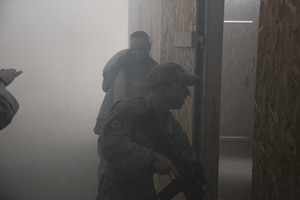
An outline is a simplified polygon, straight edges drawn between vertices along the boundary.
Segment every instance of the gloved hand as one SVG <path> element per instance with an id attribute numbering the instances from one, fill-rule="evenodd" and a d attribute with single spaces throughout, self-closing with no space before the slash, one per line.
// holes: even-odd
<path id="1" fill-rule="evenodd" d="M 0 81 L 3 82 L 4 85 L 7 86 L 12 82 L 13 82 L 14 79 L 22 73 L 22 71 L 17 71 L 16 69 L 10 68 L 12 69 L 1 69 L 0 72 Z"/>
<path id="2" fill-rule="evenodd" d="M 173 172 L 178 179 L 180 177 L 179 173 L 177 169 L 171 160 L 166 157 L 162 155 L 157 153 L 156 156 L 156 158 L 152 165 L 155 170 L 158 174 L 170 174 L 168 173 Z"/>

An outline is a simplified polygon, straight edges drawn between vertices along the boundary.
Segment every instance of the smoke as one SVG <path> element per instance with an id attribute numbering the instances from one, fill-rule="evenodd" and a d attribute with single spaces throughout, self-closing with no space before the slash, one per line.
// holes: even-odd
<path id="1" fill-rule="evenodd" d="M 0 199 L 5 200 L 76 199 L 80 200 L 95 198 L 97 187 L 97 163 L 96 144 L 97 138 L 93 133 L 96 117 L 104 94 L 101 90 L 102 74 L 103 67 L 109 58 L 117 51 L 127 47 L 128 33 L 128 20 L 127 1 L 123 0 L 104 1 L 100 0 L 0 0 L 0 68 L 12 67 L 24 71 L 8 88 L 20 103 L 20 109 L 10 125 L 4 130 L 0 132 Z"/>

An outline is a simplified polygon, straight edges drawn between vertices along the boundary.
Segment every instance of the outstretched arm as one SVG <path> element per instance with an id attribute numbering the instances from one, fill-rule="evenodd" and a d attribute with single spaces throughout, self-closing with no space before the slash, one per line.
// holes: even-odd
<path id="1" fill-rule="evenodd" d="M 13 82 L 14 79 L 22 73 L 22 71 L 18 71 L 15 69 L 12 68 L 8 69 L 1 69 L 0 72 L 0 82 L 3 88 L 3 84 L 5 86 L 7 86 L 12 82 Z"/>
<path id="2" fill-rule="evenodd" d="M 15 69 L 1 69 L 0 72 L 0 131 L 4 128 L 9 124 L 16 113 L 19 107 L 19 105 L 17 101 L 10 92 L 6 90 L 6 86 L 10 84 L 14 79 L 22 73 L 22 71 L 18 71 Z"/>

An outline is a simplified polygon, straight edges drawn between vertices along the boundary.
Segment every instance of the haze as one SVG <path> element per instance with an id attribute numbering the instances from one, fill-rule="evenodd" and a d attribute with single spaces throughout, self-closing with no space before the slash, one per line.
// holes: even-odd
<path id="1" fill-rule="evenodd" d="M 101 90 L 102 74 L 103 67 L 109 58 L 119 50 L 127 47 L 128 41 L 127 0 L 122 0 L 0 0 L 0 68 L 8 68 L 12 67 L 24 72 L 8 88 L 18 100 L 20 104 L 20 109 L 13 121 L 6 129 L 0 132 L 0 200 L 78 200 L 95 199 L 97 188 L 97 168 L 98 160 L 96 150 L 97 138 L 93 131 L 97 114 L 104 94 Z"/>

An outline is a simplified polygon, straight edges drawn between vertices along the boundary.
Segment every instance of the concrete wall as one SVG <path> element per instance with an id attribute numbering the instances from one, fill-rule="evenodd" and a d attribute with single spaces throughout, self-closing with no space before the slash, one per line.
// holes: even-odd
<path id="1" fill-rule="evenodd" d="M 253 200 L 296 200 L 300 199 L 300 137 L 299 131 L 300 127 L 300 35 L 299 31 L 300 23 L 300 2 L 297 0 L 281 1 L 265 0 L 261 2 L 258 54 L 256 96 L 256 113 L 254 143 L 254 161 L 253 184 Z"/>

